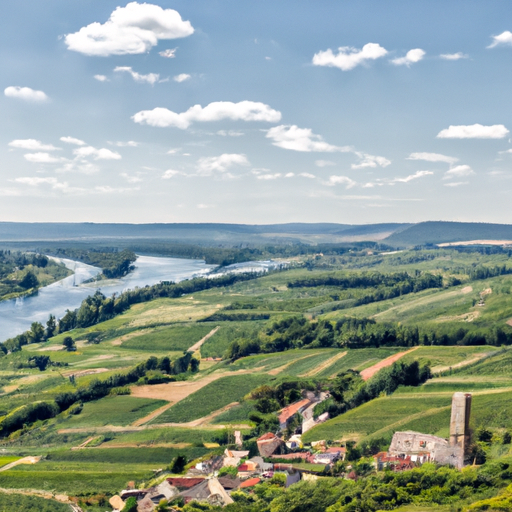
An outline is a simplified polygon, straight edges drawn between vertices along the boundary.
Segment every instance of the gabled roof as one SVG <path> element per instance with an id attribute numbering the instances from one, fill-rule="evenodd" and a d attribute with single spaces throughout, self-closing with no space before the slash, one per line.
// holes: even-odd
<path id="1" fill-rule="evenodd" d="M 267 433 L 258 438 L 257 441 L 273 440 L 273 439 L 277 437 L 274 433 L 269 433 L 271 432 Z"/>
<path id="2" fill-rule="evenodd" d="M 304 399 L 294 403 L 286 407 L 281 410 L 279 416 L 279 420 L 280 424 L 284 423 L 296 414 L 301 409 L 311 404 L 311 401 L 308 399 Z"/>
<path id="3" fill-rule="evenodd" d="M 180 489 L 189 489 L 197 485 L 206 479 L 203 477 L 172 477 L 166 479 L 171 485 Z"/>
<path id="4" fill-rule="evenodd" d="M 260 483 L 260 479 L 255 477 L 253 478 L 251 478 L 241 483 L 240 488 L 244 488 L 253 487 L 256 485 Z"/>

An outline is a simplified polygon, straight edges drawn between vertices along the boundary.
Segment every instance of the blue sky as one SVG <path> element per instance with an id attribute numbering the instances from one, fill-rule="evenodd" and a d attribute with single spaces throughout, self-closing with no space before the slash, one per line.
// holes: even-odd
<path id="1" fill-rule="evenodd" d="M 0 146 L 0 221 L 179 222 L 226 222 L 249 223 L 314 222 L 366 223 L 452 220 L 512 223 L 512 146 L 511 142 L 512 6 L 506 1 L 248 1 L 199 0 L 119 3 L 106 0 L 25 0 L 4 5 L 1 23 Z"/>

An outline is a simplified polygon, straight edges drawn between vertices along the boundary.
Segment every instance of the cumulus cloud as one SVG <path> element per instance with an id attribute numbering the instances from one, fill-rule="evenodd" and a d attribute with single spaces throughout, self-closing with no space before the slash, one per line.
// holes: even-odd
<path id="1" fill-rule="evenodd" d="M 404 57 L 396 58 L 390 61 L 395 65 L 405 65 L 409 67 L 411 64 L 416 63 L 422 60 L 426 53 L 423 49 L 418 48 L 416 49 L 412 49 L 408 51 Z"/>
<path id="2" fill-rule="evenodd" d="M 41 141 L 33 139 L 17 139 L 8 143 L 9 147 L 23 149 L 31 151 L 53 151 L 61 149 L 50 144 L 43 144 Z"/>
<path id="3" fill-rule="evenodd" d="M 243 133 L 245 132 L 233 130 L 219 130 L 218 132 L 217 130 L 217 135 L 224 136 L 226 136 L 237 137 L 246 135 Z"/>
<path id="4" fill-rule="evenodd" d="M 279 178 L 280 176 L 281 178 L 281 173 L 277 173 L 271 174 L 273 173 L 269 173 L 267 174 L 262 174 L 257 176 L 257 179 L 262 180 L 274 180 Z"/>
<path id="5" fill-rule="evenodd" d="M 20 183 L 34 187 L 43 184 L 57 185 L 58 181 L 55 177 L 19 177 L 14 180 L 15 182 Z"/>
<path id="6" fill-rule="evenodd" d="M 178 175 L 183 175 L 184 173 L 180 171 L 174 170 L 168 169 L 170 170 L 165 171 L 163 175 L 162 176 L 163 179 L 170 179 Z"/>
<path id="7" fill-rule="evenodd" d="M 453 164 L 459 160 L 458 158 L 447 156 L 442 154 L 423 152 L 418 152 L 414 153 L 411 153 L 407 159 L 410 160 L 419 160 L 433 162 L 444 162 L 449 164 Z"/>
<path id="8" fill-rule="evenodd" d="M 473 125 L 450 125 L 449 128 L 441 130 L 437 135 L 437 138 L 454 138 L 459 139 L 472 138 L 495 139 L 500 139 L 506 137 L 509 131 L 503 124 L 487 126 L 479 124 L 475 124 Z"/>
<path id="9" fill-rule="evenodd" d="M 382 167 L 386 167 L 391 164 L 391 161 L 381 156 L 376 156 L 364 153 L 356 152 L 356 155 L 362 160 L 357 164 L 351 164 L 352 169 L 372 168 L 376 168 L 378 166 Z"/>
<path id="10" fill-rule="evenodd" d="M 79 52 L 87 55 L 98 56 L 137 54 L 145 53 L 158 44 L 159 40 L 165 40 L 186 37 L 195 32 L 189 21 L 183 21 L 179 13 L 171 9 L 164 9 L 157 5 L 145 3 L 130 2 L 124 7 L 117 7 L 112 13 L 108 21 L 103 24 L 95 22 L 83 27 L 77 32 L 66 35 L 64 40 L 69 50 Z"/>
<path id="11" fill-rule="evenodd" d="M 469 182 L 465 181 L 467 182 L 455 182 L 445 183 L 444 186 L 451 187 L 457 187 L 459 186 L 468 184 Z"/>
<path id="12" fill-rule="evenodd" d="M 98 75 L 94 75 L 94 78 L 99 81 L 102 82 L 109 81 L 109 79 L 104 75 L 96 74 Z"/>
<path id="13" fill-rule="evenodd" d="M 109 141 L 108 143 L 115 146 L 120 147 L 136 147 L 140 144 L 138 142 L 134 141 Z"/>
<path id="14" fill-rule="evenodd" d="M 173 77 L 173 80 L 179 83 L 183 82 L 191 78 L 191 76 L 190 74 L 182 73 Z"/>
<path id="15" fill-rule="evenodd" d="M 345 176 L 331 175 L 327 183 L 330 186 L 341 185 L 345 185 L 345 188 L 348 189 L 353 188 L 357 183 L 353 180 L 348 177 Z"/>
<path id="16" fill-rule="evenodd" d="M 474 175 L 475 173 L 469 165 L 459 165 L 452 168 L 445 173 L 443 180 L 445 180 L 467 176 Z"/>
<path id="17" fill-rule="evenodd" d="M 456 52 L 458 53 L 448 54 L 441 54 L 440 57 L 441 59 L 448 60 L 454 60 L 467 59 L 469 56 L 466 54 L 461 53 L 463 52 Z"/>
<path id="18" fill-rule="evenodd" d="M 316 166 L 323 168 L 324 167 L 337 165 L 333 162 L 328 160 L 316 160 L 315 163 Z"/>
<path id="19" fill-rule="evenodd" d="M 173 48 L 175 49 L 167 49 L 159 52 L 159 55 L 165 58 L 175 58 L 176 55 L 175 55 L 177 48 Z"/>
<path id="20" fill-rule="evenodd" d="M 148 83 L 152 85 L 160 80 L 160 75 L 156 73 L 151 73 L 144 75 L 134 71 L 131 67 L 127 66 L 119 66 L 114 68 L 114 72 L 125 72 L 130 74 L 134 80 L 140 83 Z"/>
<path id="21" fill-rule="evenodd" d="M 262 103 L 250 101 L 242 101 L 237 103 L 220 101 L 221 102 L 212 102 L 203 108 L 201 105 L 195 105 L 191 107 L 185 112 L 181 113 L 177 113 L 167 109 L 158 107 L 152 110 L 141 111 L 135 114 L 132 118 L 136 123 L 159 127 L 168 127 L 173 126 L 182 129 L 186 129 L 194 122 L 202 122 L 217 121 L 225 119 L 249 121 L 257 121 L 276 122 L 281 119 L 281 113 Z"/>
<path id="22" fill-rule="evenodd" d="M 86 144 L 85 142 L 79 139 L 73 137 L 67 136 L 65 136 L 60 138 L 61 141 L 66 143 L 75 145 L 82 146 Z"/>
<path id="23" fill-rule="evenodd" d="M 96 160 L 118 160 L 122 158 L 120 154 L 105 148 L 97 149 L 91 146 L 87 146 L 83 147 L 80 147 L 72 151 L 76 157 L 82 158 L 91 156 Z"/>
<path id="24" fill-rule="evenodd" d="M 141 182 L 143 181 L 141 177 L 137 175 L 133 176 L 126 174 L 128 173 L 122 172 L 124 173 L 120 173 L 120 176 L 127 180 L 129 184 L 130 183 L 136 183 Z"/>
<path id="25" fill-rule="evenodd" d="M 281 125 L 272 128 L 266 131 L 266 137 L 272 139 L 272 144 L 279 147 L 286 149 L 303 152 L 348 152 L 352 150 L 349 146 L 342 147 L 331 145 L 324 141 L 320 135 L 313 134 L 311 129 L 305 128 L 300 128 L 295 125 Z"/>
<path id="26" fill-rule="evenodd" d="M 62 159 L 53 156 L 46 152 L 38 152 L 34 153 L 25 154 L 24 157 L 27 161 L 34 163 L 48 163 L 48 164 L 61 162 Z"/>
<path id="27" fill-rule="evenodd" d="M 390 183 L 407 183 L 413 180 L 435 174 L 431 171 L 423 170 L 425 171 L 418 171 L 415 173 L 411 175 L 407 176 L 403 178 L 395 178 L 390 181 Z"/>
<path id="28" fill-rule="evenodd" d="M 286 176 L 283 177 L 287 178 L 290 178 L 295 176 L 296 175 L 292 172 L 290 172 L 284 175 Z"/>
<path id="29" fill-rule="evenodd" d="M 297 175 L 303 177 L 310 179 L 315 179 L 316 177 L 316 176 L 310 173 L 304 172 L 300 173 Z"/>
<path id="30" fill-rule="evenodd" d="M 223 154 L 217 157 L 204 157 L 199 159 L 197 163 L 197 170 L 200 175 L 210 175 L 214 172 L 224 173 L 229 169 L 235 166 L 246 166 L 250 164 L 247 158 L 244 154 Z"/>
<path id="31" fill-rule="evenodd" d="M 512 32 L 508 31 L 505 31 L 500 34 L 496 36 L 493 36 L 493 42 L 486 48 L 493 48 L 499 45 L 512 45 Z"/>
<path id="32" fill-rule="evenodd" d="M 5 96 L 32 102 L 44 102 L 49 99 L 47 95 L 42 91 L 32 89 L 28 87 L 12 86 L 8 86 L 4 91 Z"/>
<path id="33" fill-rule="evenodd" d="M 320 66 L 336 67 L 344 71 L 350 70 L 369 61 L 383 57 L 388 53 L 386 49 L 375 43 L 368 43 L 361 49 L 350 47 L 339 47 L 337 55 L 330 49 L 325 51 L 321 51 L 315 54 L 312 61 L 313 65 Z"/>

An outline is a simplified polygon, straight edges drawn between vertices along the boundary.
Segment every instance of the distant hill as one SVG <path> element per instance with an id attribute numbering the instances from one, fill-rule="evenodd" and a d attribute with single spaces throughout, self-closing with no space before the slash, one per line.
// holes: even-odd
<path id="1" fill-rule="evenodd" d="M 0 222 L 0 242 L 75 241 L 83 242 L 117 240 L 159 240 L 194 243 L 203 245 L 218 244 L 278 243 L 301 242 L 310 243 L 341 242 L 345 237 L 350 238 L 358 237 L 363 239 L 378 240 L 397 230 L 410 225 L 397 223 L 385 224 L 356 225 L 332 223 L 296 223 L 260 225 L 209 223 L 136 224 L 94 223 L 30 223 Z"/>
<path id="2" fill-rule="evenodd" d="M 416 224 L 400 231 L 396 231 L 385 239 L 385 243 L 394 246 L 402 246 L 407 247 L 419 245 L 478 240 L 512 240 L 512 225 L 483 223 L 441 222 L 428 221 Z"/>

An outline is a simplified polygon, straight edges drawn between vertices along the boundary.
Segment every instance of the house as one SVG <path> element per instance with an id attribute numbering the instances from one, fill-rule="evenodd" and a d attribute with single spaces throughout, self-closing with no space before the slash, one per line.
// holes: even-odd
<path id="1" fill-rule="evenodd" d="M 267 433 L 262 436 L 257 440 L 257 444 L 259 452 L 262 457 L 269 457 L 277 451 L 281 449 L 284 443 L 279 437 L 272 433 Z"/>
<path id="2" fill-rule="evenodd" d="M 289 405 L 282 409 L 278 415 L 280 428 L 281 430 L 285 430 L 295 415 L 304 411 L 312 405 L 311 399 L 307 398 Z"/>
<path id="3" fill-rule="evenodd" d="M 258 484 L 260 483 L 260 479 L 256 477 L 253 477 L 241 483 L 240 488 L 241 489 L 245 489 L 253 487 Z"/>
<path id="4" fill-rule="evenodd" d="M 249 459 L 249 460 L 253 462 L 257 465 L 257 469 L 264 472 L 271 471 L 273 468 L 273 464 L 265 462 L 262 457 L 258 456 L 256 456 Z"/>
<path id="5" fill-rule="evenodd" d="M 217 478 L 211 478 L 209 479 L 205 479 L 200 483 L 180 493 L 179 496 L 183 498 L 186 503 L 193 501 L 205 502 L 215 506 L 224 506 L 233 503 L 232 499 L 221 484 Z"/>
<path id="6" fill-rule="evenodd" d="M 240 486 L 241 482 L 240 478 L 236 477 L 234 477 L 231 475 L 224 475 L 226 476 L 219 477 L 218 480 L 219 482 L 225 490 L 229 493 L 233 490 L 237 489 Z"/>
<path id="7" fill-rule="evenodd" d="M 184 489 L 189 489 L 203 482 L 206 479 L 203 477 L 172 477 L 166 479 L 169 484 L 174 487 L 181 491 L 186 490 Z"/>

